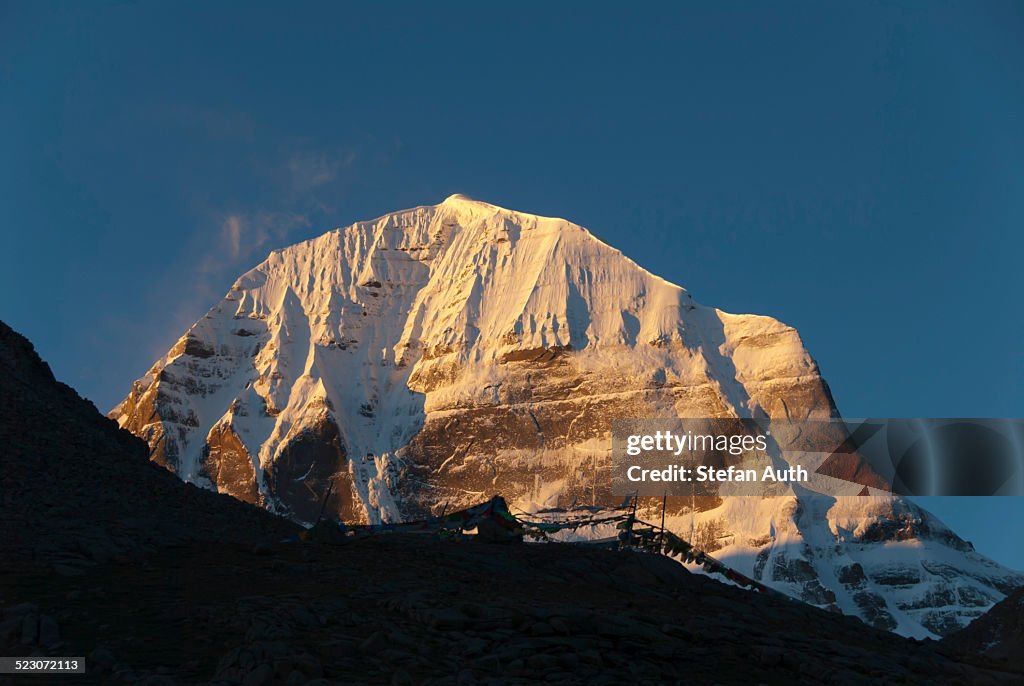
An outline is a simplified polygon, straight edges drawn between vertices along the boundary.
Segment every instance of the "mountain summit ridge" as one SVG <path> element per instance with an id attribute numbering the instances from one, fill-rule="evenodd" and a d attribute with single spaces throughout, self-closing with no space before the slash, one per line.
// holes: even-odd
<path id="1" fill-rule="evenodd" d="M 347 521 L 387 522 L 468 505 L 499 492 L 521 510 L 583 502 L 611 504 L 608 445 L 612 417 L 746 417 L 823 418 L 839 416 L 827 384 L 794 328 L 762 315 L 734 315 L 699 303 L 683 288 L 652 274 L 578 225 L 563 219 L 520 213 L 454 194 L 441 203 L 385 214 L 276 251 L 251 270 L 140 379 L 110 417 L 149 443 L 152 458 L 185 479 L 307 523 L 315 520 L 328 490 L 327 513 Z M 1015 577 L 1008 570 L 984 565 L 970 601 L 961 601 L 942 574 L 923 571 L 910 586 L 951 591 L 903 612 L 889 606 L 908 594 L 858 577 L 873 573 L 850 552 L 856 542 L 832 525 L 837 515 L 792 493 L 757 510 L 705 504 L 753 558 L 750 574 L 817 604 L 853 612 L 882 626 L 922 636 L 946 632 L 1001 598 Z M 920 533 L 946 530 L 900 505 L 905 501 L 871 491 L 881 501 L 862 517 L 896 522 L 887 535 L 894 538 L 909 518 Z M 669 521 L 693 525 L 696 514 L 677 504 Z M 818 554 L 836 546 L 844 550 L 842 564 Z M 863 486 L 851 483 L 835 492 L 854 496 Z M 843 582 L 838 566 L 856 570 Z"/>

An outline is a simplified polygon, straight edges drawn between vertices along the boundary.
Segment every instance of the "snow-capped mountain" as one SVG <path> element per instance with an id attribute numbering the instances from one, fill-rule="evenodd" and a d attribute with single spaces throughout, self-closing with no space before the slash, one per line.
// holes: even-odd
<path id="1" fill-rule="evenodd" d="M 981 555 L 932 514 L 906 499 L 891 495 L 833 498 L 816 495 L 807 497 L 769 498 L 726 498 L 717 508 L 674 517 L 669 526 L 683 535 L 698 539 L 713 555 L 748 576 L 806 602 L 857 616 L 877 627 L 920 638 L 947 635 L 985 613 L 996 602 L 1024 582 L 1024 575 L 1009 570 Z"/>
<path id="2" fill-rule="evenodd" d="M 329 512 L 349 521 L 392 521 L 470 504 L 498 491 L 519 508 L 612 501 L 608 471 L 612 417 L 750 417 L 822 418 L 838 416 L 830 392 L 796 330 L 768 317 L 730 314 L 696 303 L 688 292 L 644 270 L 577 225 L 453 196 L 439 205 L 415 208 L 340 229 L 273 253 L 249 272 L 140 379 L 110 416 L 150 443 L 153 459 L 184 478 L 306 522 L 314 520 L 330 487 Z M 714 522 L 739 558 L 750 559 L 750 573 L 800 596 L 912 634 L 947 632 L 998 600 L 1022 578 L 968 551 L 969 547 L 928 514 L 892 496 L 815 500 L 796 494 L 790 497 L 703 502 L 700 514 L 688 515 L 687 504 L 674 505 L 674 526 L 684 535 L 692 520 Z M 943 619 L 928 619 L 924 610 L 941 610 Z M 905 560 L 887 572 L 883 559 Z M 863 487 L 850 483 L 851 496 Z"/>

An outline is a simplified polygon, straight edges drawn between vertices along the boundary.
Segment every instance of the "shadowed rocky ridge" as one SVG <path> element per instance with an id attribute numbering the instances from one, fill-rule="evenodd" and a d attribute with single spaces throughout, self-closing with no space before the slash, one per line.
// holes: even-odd
<path id="1" fill-rule="evenodd" d="M 117 428 L 53 376 L 25 339 L 0 324 L 0 513 L 0 651 L 6 655 L 86 655 L 88 672 L 73 683 L 176 684 L 524 684 L 881 683 L 1017 684 L 1024 675 L 990 663 L 949 655 L 937 643 L 909 640 L 797 602 L 743 591 L 687 572 L 668 558 L 632 552 L 602 551 L 561 544 L 490 544 L 412 535 L 387 535 L 332 545 L 281 541 L 296 531 L 291 523 L 229 497 L 194 488 L 147 460 L 145 444 Z M 45 684 L 44 677 L 0 677 L 3 683 Z"/>
<path id="2" fill-rule="evenodd" d="M 28 341 L 0 321 L 0 395 L 4 400 L 0 421 L 0 497 L 5 561 L 32 563 L 66 575 L 155 546 L 184 543 L 258 542 L 284 537 L 298 530 L 293 524 L 238 500 L 184 483 L 149 460 L 147 444 L 117 427 L 71 388 L 56 381 L 48 365 L 40 359 Z"/>

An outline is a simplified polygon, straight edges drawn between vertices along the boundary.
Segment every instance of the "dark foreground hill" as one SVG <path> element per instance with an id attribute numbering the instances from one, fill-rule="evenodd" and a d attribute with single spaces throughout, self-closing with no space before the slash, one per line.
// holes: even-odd
<path id="1" fill-rule="evenodd" d="M 996 605 L 986 614 L 960 631 L 944 639 L 942 644 L 969 654 L 981 654 L 1002 662 L 1015 669 L 1024 670 L 1024 587 L 1012 593 Z"/>
<path id="2" fill-rule="evenodd" d="M 233 499 L 191 487 L 148 461 L 146 445 L 114 426 L 53 376 L 25 339 L 0 323 L 0 653 L 6 655 L 87 655 L 88 673 L 59 683 L 425 684 L 536 683 L 576 684 L 1019 683 L 1024 675 L 993 663 L 947 654 L 939 644 L 912 641 L 799 603 L 750 593 L 690 574 L 669 559 L 640 553 L 603 551 L 562 545 L 498 544 L 446 541 L 423 535 L 387 535 L 335 545 L 281 542 L 295 534 L 292 524 Z M 55 677 L 25 676 L 20 683 L 54 683 Z"/>

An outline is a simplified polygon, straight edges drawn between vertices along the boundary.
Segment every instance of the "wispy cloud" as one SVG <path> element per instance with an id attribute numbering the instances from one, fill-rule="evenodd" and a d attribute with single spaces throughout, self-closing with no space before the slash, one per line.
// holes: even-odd
<path id="1" fill-rule="evenodd" d="M 225 214 L 220 220 L 220 248 L 219 253 L 209 253 L 204 263 L 211 268 L 203 270 L 209 272 L 228 267 L 236 267 L 241 260 L 251 258 L 270 243 L 279 244 L 288 240 L 297 229 L 311 227 L 311 222 L 307 215 L 299 213 L 258 210 L 254 212 Z"/>
<path id="2" fill-rule="evenodd" d="M 236 204 L 229 209 L 219 209 L 212 203 L 196 210 L 200 220 L 186 253 L 189 277 L 185 282 L 177 281 L 173 287 L 176 292 L 176 311 L 164 313 L 183 327 L 195 321 L 197 316 L 221 297 L 232 280 L 267 256 L 269 250 L 283 247 L 308 237 L 310 228 L 317 225 L 324 230 L 330 227 L 336 198 L 344 196 L 358 162 L 381 164 L 377 158 L 381 145 L 323 146 L 308 138 L 293 138 L 265 147 L 257 146 L 249 157 L 251 177 L 249 196 L 262 199 L 263 205 Z M 216 132 L 222 122 L 216 117 L 190 110 L 186 112 Z M 400 154 L 401 140 L 396 137 L 383 146 L 390 156 Z M 232 130 L 231 122 L 225 119 L 222 129 Z M 284 209 L 268 210 L 267 205 Z"/>
<path id="3" fill-rule="evenodd" d="M 233 259 L 237 259 L 240 255 L 241 249 L 242 236 L 244 229 L 243 222 L 243 218 L 237 215 L 230 215 L 224 221 L 222 225 L 222 233 L 229 245 L 230 251 Z"/>
<path id="4" fill-rule="evenodd" d="M 301 233 L 313 225 L 308 216 L 302 213 L 259 209 L 250 211 L 211 213 L 206 216 L 207 231 L 198 231 L 193 237 L 187 254 L 198 256 L 183 271 L 189 276 L 183 280 L 180 274 L 167 274 L 165 282 L 157 291 L 161 294 L 174 293 L 173 301 L 161 306 L 161 322 L 168 332 L 165 336 L 154 336 L 161 354 L 166 348 L 160 347 L 178 336 L 206 310 L 223 296 L 233 279 L 265 257 L 270 250 L 288 245 L 304 237 Z"/>

